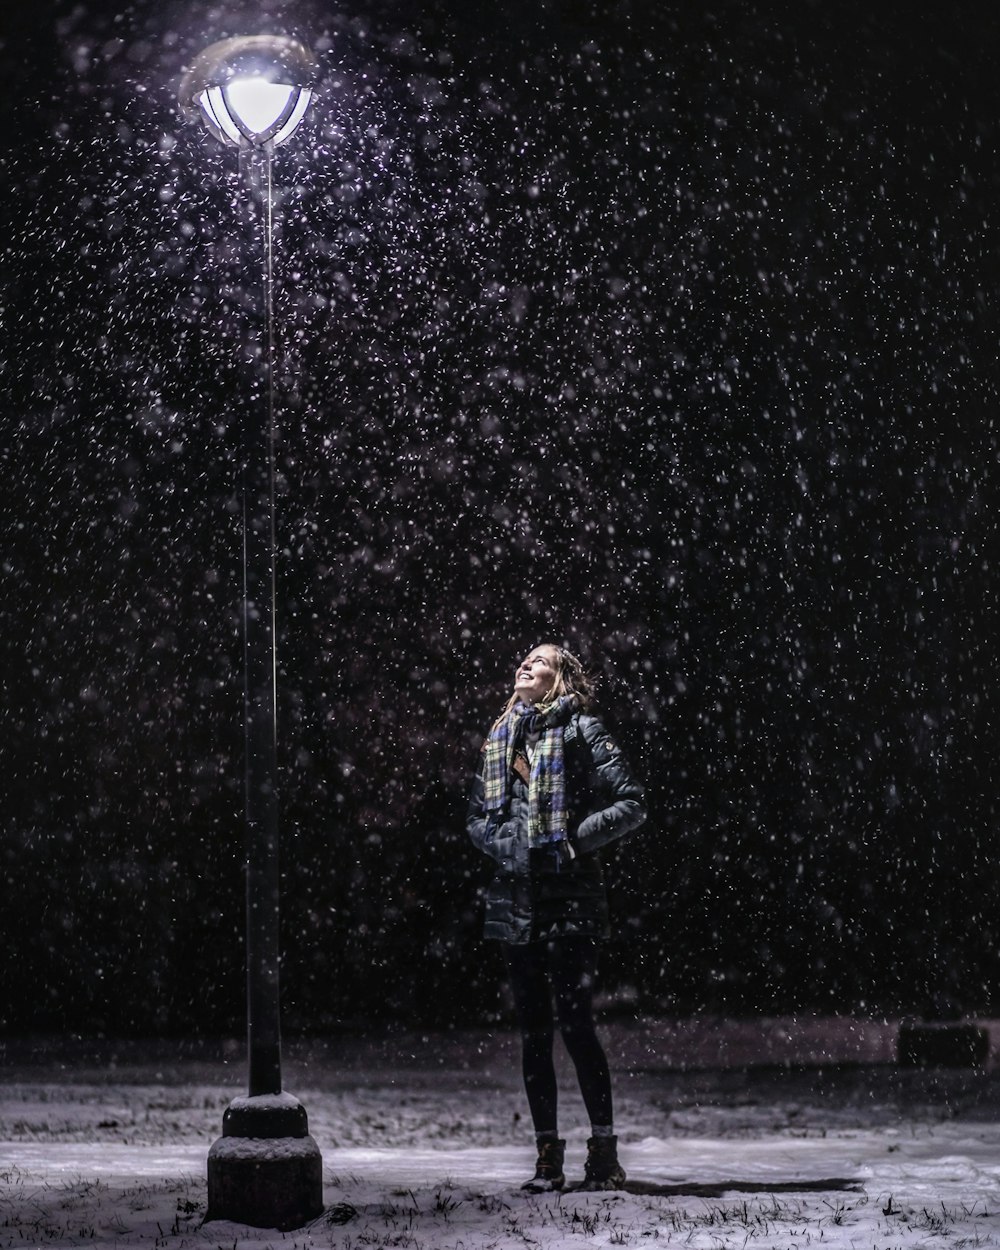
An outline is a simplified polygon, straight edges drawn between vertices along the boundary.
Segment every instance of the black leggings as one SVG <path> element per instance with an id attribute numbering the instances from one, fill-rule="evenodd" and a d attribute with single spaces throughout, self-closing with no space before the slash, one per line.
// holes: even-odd
<path id="1" fill-rule="evenodd" d="M 611 1082 L 606 1056 L 595 1030 L 593 1015 L 593 993 L 599 944 L 594 938 L 566 937 L 522 945 L 504 945 L 510 983 L 522 1036 L 522 1066 L 525 1088 L 535 1133 L 557 1131 L 557 1085 L 553 1059 L 554 1022 L 553 996 L 560 1033 L 576 1070 L 582 1097 L 592 1125 L 613 1125 Z"/>

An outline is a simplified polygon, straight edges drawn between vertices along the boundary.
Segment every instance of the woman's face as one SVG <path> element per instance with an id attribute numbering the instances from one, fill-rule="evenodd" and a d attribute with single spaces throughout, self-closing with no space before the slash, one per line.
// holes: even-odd
<path id="1" fill-rule="evenodd" d="M 525 703 L 535 703 L 543 701 L 550 692 L 556 680 L 558 671 L 558 656 L 554 647 L 544 645 L 534 649 L 519 665 L 515 673 L 514 694 Z"/>

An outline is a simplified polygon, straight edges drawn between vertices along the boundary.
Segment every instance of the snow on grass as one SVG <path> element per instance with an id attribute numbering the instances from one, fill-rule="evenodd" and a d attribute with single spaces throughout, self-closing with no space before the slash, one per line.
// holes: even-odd
<path id="1" fill-rule="evenodd" d="M 523 1195 L 518 1186 L 531 1172 L 533 1154 L 512 1039 L 499 1036 L 490 1047 L 461 1038 L 439 1039 L 405 1053 L 369 1045 L 292 1048 L 285 1081 L 307 1108 L 310 1131 L 323 1153 L 325 1211 L 306 1228 L 284 1234 L 221 1221 L 205 1224 L 207 1155 L 229 1101 L 241 1093 L 238 1068 L 220 1069 L 218 1086 L 211 1083 L 212 1062 L 108 1062 L 8 1062 L 0 1099 L 0 1250 L 9 1247 L 179 1248 L 239 1250 L 401 1247 L 416 1250 L 491 1250 L 670 1245 L 705 1250 L 816 1246 L 831 1250 L 1000 1246 L 1000 1086 L 996 1070 L 904 1071 L 889 1062 L 736 1068 L 626 1061 L 626 1045 L 613 1036 L 621 1157 L 630 1176 L 626 1192 Z M 570 1179 L 581 1176 L 587 1131 L 574 1081 L 562 1070 L 562 1109 Z"/>

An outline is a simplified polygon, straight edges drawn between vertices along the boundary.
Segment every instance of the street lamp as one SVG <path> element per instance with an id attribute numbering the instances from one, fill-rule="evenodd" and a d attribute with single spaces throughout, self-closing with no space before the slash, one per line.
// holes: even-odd
<path id="1" fill-rule="evenodd" d="M 248 36 L 224 39 L 201 52 L 181 81 L 178 96 L 187 114 L 199 117 L 216 139 L 237 146 L 246 202 L 261 251 L 262 277 L 260 316 L 248 334 L 247 359 L 254 372 L 254 392 L 243 423 L 243 625 L 245 692 L 246 933 L 249 1096 L 233 1100 L 223 1116 L 223 1136 L 214 1143 L 208 1157 L 208 1219 L 229 1219 L 261 1227 L 295 1229 L 322 1212 L 322 1161 L 301 1102 L 282 1090 L 280 1058 L 278 805 L 276 723 L 274 468 L 275 418 L 273 300 L 273 208 L 272 161 L 274 148 L 289 139 L 308 109 L 316 73 L 316 60 L 301 43 L 283 36 Z"/>

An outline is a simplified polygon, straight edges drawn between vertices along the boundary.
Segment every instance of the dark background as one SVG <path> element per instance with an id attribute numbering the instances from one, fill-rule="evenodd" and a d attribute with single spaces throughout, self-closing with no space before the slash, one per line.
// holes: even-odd
<path id="1" fill-rule="evenodd" d="M 609 857 L 616 934 L 604 959 L 609 1009 L 987 1014 L 999 1006 L 995 856 L 998 123 L 1000 16 L 973 5 L 432 3 L 185 5 L 26 5 L 0 19 L 3 106 L 2 593 L 3 1031 L 238 1032 L 243 1015 L 239 429 L 249 393 L 237 350 L 257 289 L 241 245 L 236 157 L 178 115 L 176 83 L 195 52 L 222 35 L 272 30 L 303 36 L 323 63 L 319 98 L 299 133 L 276 157 L 282 412 L 279 585 L 285 1022 L 303 1033 L 396 1019 L 436 1026 L 493 1019 L 503 1009 L 496 952 L 480 943 L 479 891 L 488 872 L 463 838 L 464 792 L 483 731 L 505 698 L 516 659 L 540 640 L 567 641 L 601 677 L 602 708 L 649 788 L 650 822 Z"/>

